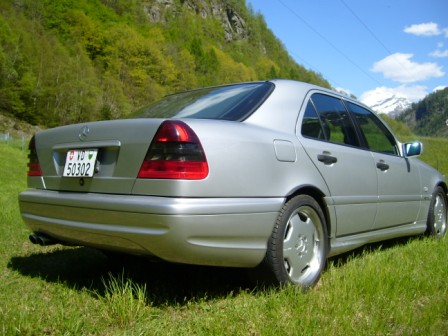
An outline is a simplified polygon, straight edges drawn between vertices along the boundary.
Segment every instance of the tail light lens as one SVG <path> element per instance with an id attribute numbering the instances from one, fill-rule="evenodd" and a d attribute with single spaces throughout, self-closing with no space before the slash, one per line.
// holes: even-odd
<path id="1" fill-rule="evenodd" d="M 35 137 L 33 136 L 30 141 L 29 146 L 29 153 L 28 158 L 29 160 L 27 166 L 28 166 L 28 170 L 27 175 L 30 176 L 42 176 L 42 173 L 40 164 L 38 159 L 36 147 L 35 142 Z"/>
<path id="2" fill-rule="evenodd" d="M 139 178 L 166 179 L 179 179 L 198 180 L 206 178 L 209 172 L 208 165 L 202 146 L 196 134 L 188 125 L 181 121 L 166 120 L 161 124 L 150 146 L 138 175 Z"/>

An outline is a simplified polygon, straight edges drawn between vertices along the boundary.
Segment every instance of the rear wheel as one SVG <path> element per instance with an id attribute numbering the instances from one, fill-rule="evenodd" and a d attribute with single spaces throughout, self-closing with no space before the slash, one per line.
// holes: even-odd
<path id="1" fill-rule="evenodd" d="M 447 197 L 443 189 L 440 186 L 435 188 L 430 205 L 427 222 L 427 232 L 430 236 L 441 237 L 445 235 L 447 228 Z"/>
<path id="2" fill-rule="evenodd" d="M 273 231 L 268 243 L 268 248 L 263 265 L 268 273 L 269 273 L 274 284 L 281 285 L 290 283 L 299 285 L 304 289 L 311 287 L 317 283 L 325 266 L 328 248 L 327 233 L 324 216 L 322 210 L 317 202 L 311 197 L 307 195 L 300 195 L 293 198 L 285 204 L 277 220 Z"/>

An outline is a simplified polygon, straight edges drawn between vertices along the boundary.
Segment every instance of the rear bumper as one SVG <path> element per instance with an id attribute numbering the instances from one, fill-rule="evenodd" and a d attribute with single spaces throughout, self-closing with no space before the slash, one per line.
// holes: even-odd
<path id="1" fill-rule="evenodd" d="M 20 211 L 25 222 L 34 232 L 45 233 L 51 237 L 65 243 L 88 246 L 143 255 L 153 255 L 168 261 L 193 264 L 244 267 L 253 267 L 260 263 L 265 255 L 267 242 L 279 212 L 284 202 L 284 198 L 172 198 L 147 196 L 87 194 L 30 189 L 19 194 Z"/>

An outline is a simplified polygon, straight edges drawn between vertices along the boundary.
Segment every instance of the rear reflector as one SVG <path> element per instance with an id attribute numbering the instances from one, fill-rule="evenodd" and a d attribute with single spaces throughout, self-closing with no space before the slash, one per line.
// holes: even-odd
<path id="1" fill-rule="evenodd" d="M 144 161 L 139 171 L 138 178 L 157 179 L 179 179 L 198 180 L 206 178 L 209 172 L 208 165 L 202 146 L 196 134 L 188 125 L 181 121 L 166 120 L 161 124 L 149 148 Z"/>
<path id="2" fill-rule="evenodd" d="M 37 154 L 35 143 L 35 137 L 33 136 L 29 144 L 29 153 L 28 157 L 29 161 L 27 165 L 28 166 L 28 170 L 27 175 L 30 176 L 42 176 L 41 166 L 40 165 Z"/>

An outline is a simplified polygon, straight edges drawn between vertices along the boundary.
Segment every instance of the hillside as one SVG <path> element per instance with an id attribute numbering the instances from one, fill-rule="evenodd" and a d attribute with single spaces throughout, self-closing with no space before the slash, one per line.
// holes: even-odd
<path id="1" fill-rule="evenodd" d="M 256 13 L 241 0 L 68 0 L 61 1 L 43 0 L 26 0 L 16 1 L 0 0 L 0 114 L 47 127 L 89 120 L 117 118 L 168 93 L 201 86 L 281 77 L 301 80 L 328 87 L 328 82 L 319 74 L 308 70 L 294 62 L 281 43 L 268 28 L 262 16 Z"/>
<path id="2" fill-rule="evenodd" d="M 439 137 L 444 137 L 448 138 L 448 88 L 444 88 L 446 89 L 437 91 L 427 96 L 419 102 L 414 104 L 396 119 L 407 124 L 415 134 L 424 136 Z"/>

